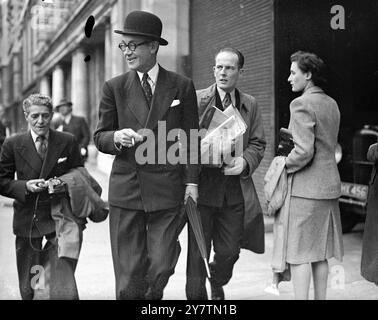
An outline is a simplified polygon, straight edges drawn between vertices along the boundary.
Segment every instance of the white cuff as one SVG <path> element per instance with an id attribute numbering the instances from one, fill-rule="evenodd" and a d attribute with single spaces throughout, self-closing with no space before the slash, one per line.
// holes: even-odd
<path id="1" fill-rule="evenodd" d="M 198 184 L 192 183 L 186 183 L 186 186 L 194 186 L 198 187 Z"/>

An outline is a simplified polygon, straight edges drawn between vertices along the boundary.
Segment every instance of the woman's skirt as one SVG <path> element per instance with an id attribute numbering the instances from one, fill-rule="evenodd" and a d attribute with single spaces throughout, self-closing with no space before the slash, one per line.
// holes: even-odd
<path id="1" fill-rule="evenodd" d="M 342 232 L 338 199 L 311 199 L 292 196 L 290 200 L 290 204 L 288 228 L 288 233 L 286 262 L 292 264 L 300 264 L 321 261 L 334 257 L 342 262 L 343 252 Z"/>

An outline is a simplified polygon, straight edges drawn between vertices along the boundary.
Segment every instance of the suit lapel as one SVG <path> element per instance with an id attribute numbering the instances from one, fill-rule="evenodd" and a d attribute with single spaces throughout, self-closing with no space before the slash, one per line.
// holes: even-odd
<path id="1" fill-rule="evenodd" d="M 30 132 L 29 132 L 24 135 L 20 144 L 19 148 L 17 148 L 20 155 L 24 160 L 27 163 L 37 172 L 40 172 L 41 167 L 42 163 L 42 160 L 38 154 Z"/>
<path id="2" fill-rule="evenodd" d="M 67 129 L 70 130 L 75 127 L 75 119 L 73 115 L 71 115 L 71 118 L 69 123 L 67 124 L 66 125 Z"/>
<path id="3" fill-rule="evenodd" d="M 215 110 L 215 109 L 211 107 L 216 106 L 216 96 L 207 96 L 202 99 L 201 100 L 200 107 L 201 111 L 199 112 L 200 118 L 199 123 L 199 127 L 202 128 L 208 129 L 211 121 L 213 117 Z"/>
<path id="4" fill-rule="evenodd" d="M 62 143 L 62 142 L 57 135 L 55 131 L 51 130 L 50 130 L 48 143 L 48 147 L 44 161 L 41 171 L 40 178 L 45 179 L 49 174 L 57 162 L 58 159 L 66 144 Z"/>
<path id="5" fill-rule="evenodd" d="M 251 110 L 250 111 L 248 107 L 249 105 L 248 101 L 245 97 L 243 93 L 236 89 L 234 90 L 236 90 L 235 94 L 238 95 L 239 99 L 238 98 L 240 105 L 240 113 L 243 119 L 249 128 L 249 118 L 248 114 Z"/>
<path id="6" fill-rule="evenodd" d="M 240 114 L 244 121 L 247 126 L 247 130 L 245 134 L 244 132 L 243 139 L 243 143 L 244 147 L 243 149 L 248 145 L 249 135 L 249 131 L 251 124 L 250 114 L 252 111 L 250 106 L 251 106 L 250 102 L 249 102 L 244 94 L 238 90 L 237 93 L 239 95 L 240 107 Z"/>
<path id="7" fill-rule="evenodd" d="M 209 107 L 215 106 L 215 90 L 216 86 L 215 85 L 211 85 L 213 86 L 209 87 L 201 98 L 198 104 L 199 104 L 199 109 L 198 111 L 200 119 L 200 124 L 203 120 L 203 118 Z"/>
<path id="8" fill-rule="evenodd" d="M 130 71 L 130 75 L 127 79 L 125 84 L 124 99 L 122 100 L 126 101 L 126 105 L 130 110 L 133 114 L 139 123 L 141 127 L 145 127 L 147 117 L 148 117 L 149 110 L 140 81 L 139 77 L 135 71 Z"/>
<path id="9" fill-rule="evenodd" d="M 148 115 L 147 123 L 145 127 L 148 129 L 153 130 L 157 124 L 158 121 L 162 119 L 164 115 L 170 107 L 171 103 L 175 97 L 177 92 L 174 84 L 170 81 L 168 72 L 166 70 L 159 66 L 159 72 L 156 86 L 151 105 L 151 109 Z"/>

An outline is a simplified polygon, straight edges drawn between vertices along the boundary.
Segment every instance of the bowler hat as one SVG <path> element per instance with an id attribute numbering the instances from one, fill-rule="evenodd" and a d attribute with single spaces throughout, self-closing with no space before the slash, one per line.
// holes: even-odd
<path id="1" fill-rule="evenodd" d="M 57 105 L 55 107 L 56 110 L 60 109 L 58 108 L 65 105 L 72 106 L 72 102 L 65 98 L 61 99 Z"/>
<path id="2" fill-rule="evenodd" d="M 144 36 L 159 41 L 160 45 L 167 45 L 168 43 L 165 39 L 161 38 L 162 27 L 162 23 L 159 17 L 151 13 L 143 11 L 132 11 L 126 16 L 124 23 L 124 30 L 114 30 L 115 34 L 116 33 L 127 35 L 131 35 Z"/>

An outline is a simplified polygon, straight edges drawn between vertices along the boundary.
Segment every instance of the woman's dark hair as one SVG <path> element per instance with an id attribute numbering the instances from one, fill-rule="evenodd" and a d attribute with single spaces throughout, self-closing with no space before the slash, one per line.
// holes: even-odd
<path id="1" fill-rule="evenodd" d="M 290 58 L 291 62 L 297 62 L 298 67 L 303 73 L 311 72 L 312 76 L 312 80 L 315 86 L 319 86 L 323 89 L 327 86 L 326 73 L 326 67 L 322 59 L 317 56 L 316 54 L 308 52 L 300 51 L 296 51 L 298 52 L 293 53 Z"/>

